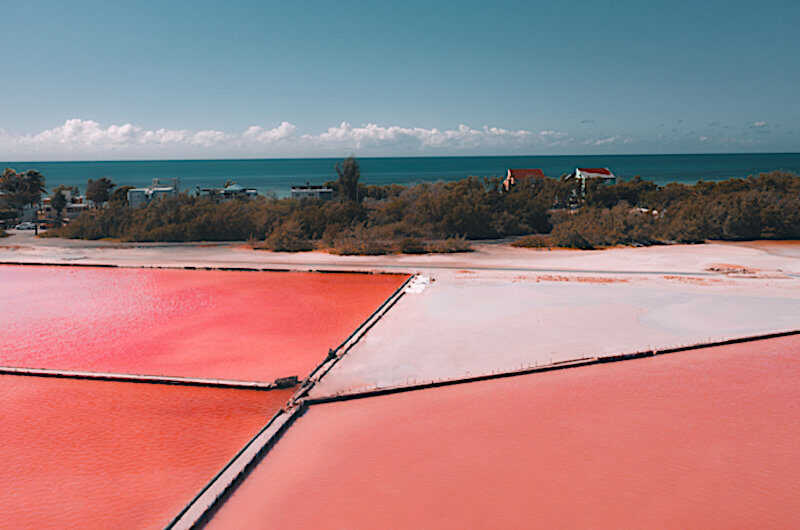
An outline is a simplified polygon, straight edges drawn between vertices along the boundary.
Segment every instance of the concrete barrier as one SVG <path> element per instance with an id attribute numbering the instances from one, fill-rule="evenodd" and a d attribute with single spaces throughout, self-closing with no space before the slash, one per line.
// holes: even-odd
<path id="1" fill-rule="evenodd" d="M 271 390 L 277 388 L 286 388 L 297 385 L 297 376 L 279 378 L 272 382 L 247 381 L 170 376 L 161 376 L 115 373 L 59 370 L 0 366 L 0 375 L 11 375 L 44 377 L 139 383 L 213 387 L 258 390 Z"/>

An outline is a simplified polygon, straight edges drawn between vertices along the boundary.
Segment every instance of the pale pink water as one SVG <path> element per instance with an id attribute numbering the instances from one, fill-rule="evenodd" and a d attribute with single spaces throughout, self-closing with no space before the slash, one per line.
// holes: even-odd
<path id="1" fill-rule="evenodd" d="M 623 362 L 314 406 L 287 433 L 209 523 L 211 528 L 289 527 L 296 528 L 589 528 L 787 528 L 800 526 L 800 336 Z"/>
<path id="2" fill-rule="evenodd" d="M 63 379 L 2 375 L 0 383 L 0 528 L 156 528 L 165 526 L 286 402 L 295 390 L 259 391 Z"/>
<path id="3" fill-rule="evenodd" d="M 267 381 L 293 375 L 304 377 L 325 358 L 329 347 L 336 347 L 406 279 L 403 275 L 384 275 L 96 268 L 88 267 L 0 266 L 0 365 L 55 369 Z"/>

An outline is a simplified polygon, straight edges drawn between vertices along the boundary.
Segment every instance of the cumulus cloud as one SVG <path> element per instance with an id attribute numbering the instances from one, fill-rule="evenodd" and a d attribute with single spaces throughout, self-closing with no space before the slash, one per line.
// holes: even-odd
<path id="1" fill-rule="evenodd" d="M 184 129 L 148 129 L 131 124 L 103 126 L 94 120 L 68 119 L 61 125 L 33 134 L 16 134 L 0 131 L 0 158 L 35 157 L 41 158 L 183 156 L 237 156 L 336 155 L 355 150 L 362 154 L 379 153 L 402 153 L 417 154 L 451 152 L 474 152 L 523 151 L 563 145 L 573 140 L 567 133 L 547 129 L 538 133 L 487 126 L 475 128 L 462 124 L 455 129 L 391 126 L 385 126 L 372 123 L 356 126 L 343 122 L 320 133 L 299 133 L 295 124 L 285 121 L 273 129 L 254 125 L 239 133 L 230 133 L 213 129 L 196 131 Z"/>

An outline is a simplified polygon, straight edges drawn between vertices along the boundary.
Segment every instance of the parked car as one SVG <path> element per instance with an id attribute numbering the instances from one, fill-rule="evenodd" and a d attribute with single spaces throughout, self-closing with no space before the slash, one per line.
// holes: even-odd
<path id="1" fill-rule="evenodd" d="M 15 226 L 16 231 L 17 230 L 34 230 L 35 228 L 35 224 L 31 222 L 23 222 Z"/>

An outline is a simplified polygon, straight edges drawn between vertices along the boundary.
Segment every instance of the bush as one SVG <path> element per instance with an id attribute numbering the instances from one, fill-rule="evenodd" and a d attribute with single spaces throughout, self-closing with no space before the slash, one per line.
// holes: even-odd
<path id="1" fill-rule="evenodd" d="M 278 252 L 291 252 L 308 251 L 313 249 L 313 245 L 305 236 L 302 228 L 299 222 L 295 220 L 288 220 L 277 227 L 266 239 L 260 248 L 264 248 Z"/>
<path id="2" fill-rule="evenodd" d="M 378 240 L 375 236 L 374 232 L 362 225 L 358 225 L 342 233 L 334 239 L 333 252 L 340 255 L 383 255 L 392 252 L 391 246 L 384 241 Z"/>
<path id="3" fill-rule="evenodd" d="M 534 234 L 530 235 L 524 236 L 511 243 L 512 247 L 525 248 L 548 248 L 552 246 L 551 238 L 545 234 Z"/>
<path id="4" fill-rule="evenodd" d="M 455 237 L 431 243 L 428 247 L 428 251 L 431 253 L 452 253 L 471 252 L 474 250 L 465 238 Z"/>
<path id="5" fill-rule="evenodd" d="M 8 235 L 3 228 L 0 228 L 0 237 L 7 237 Z"/>
<path id="6" fill-rule="evenodd" d="M 423 254 L 427 252 L 426 247 L 422 240 L 412 237 L 406 237 L 400 241 L 399 246 L 399 252 L 405 254 Z"/>

